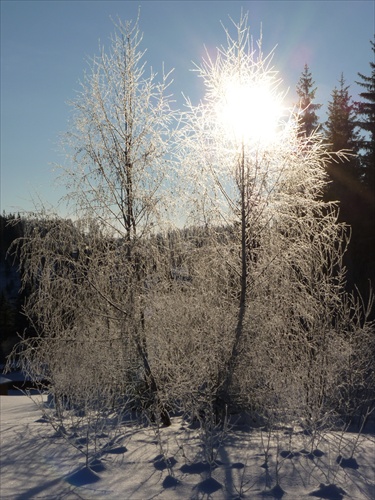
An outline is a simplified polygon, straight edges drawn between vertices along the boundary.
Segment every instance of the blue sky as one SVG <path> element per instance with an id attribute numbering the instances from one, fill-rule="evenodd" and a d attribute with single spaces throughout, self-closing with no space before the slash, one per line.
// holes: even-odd
<path id="1" fill-rule="evenodd" d="M 250 31 L 257 40 L 262 23 L 264 53 L 277 46 L 273 62 L 289 92 L 289 99 L 295 99 L 295 87 L 306 62 L 309 66 L 317 87 L 316 102 L 326 105 L 332 91 L 342 72 L 354 98 L 361 90 L 355 83 L 358 71 L 369 76 L 372 55 L 370 41 L 374 35 L 375 1 L 265 1 L 93 1 L 21 1 L 1 0 L 1 177 L 0 210 L 7 213 L 32 209 L 39 197 L 46 203 L 54 204 L 64 191 L 54 187 L 55 175 L 53 164 L 65 162 L 58 150 L 59 135 L 67 130 L 70 110 L 66 102 L 74 97 L 89 57 L 97 54 L 99 40 L 107 47 L 113 28 L 111 18 L 119 17 L 123 20 L 135 19 L 139 5 L 141 9 L 140 28 L 144 33 L 143 46 L 147 51 L 145 58 L 149 66 L 158 71 L 164 61 L 166 69 L 175 69 L 173 91 L 179 105 L 183 105 L 182 92 L 196 102 L 201 96 L 200 82 L 191 70 L 193 61 L 199 63 L 203 54 L 205 45 L 211 50 L 225 42 L 224 31 L 219 21 L 230 27 L 229 15 L 237 22 L 242 9 L 249 14 Z M 325 107 L 320 113 L 321 122 L 326 119 Z"/>

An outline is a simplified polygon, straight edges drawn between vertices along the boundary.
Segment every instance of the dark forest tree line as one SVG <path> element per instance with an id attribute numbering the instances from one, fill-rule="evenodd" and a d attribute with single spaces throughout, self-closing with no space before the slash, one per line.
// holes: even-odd
<path id="1" fill-rule="evenodd" d="M 339 220 L 350 226 L 351 240 L 344 261 L 348 271 L 347 278 L 348 290 L 357 287 L 364 297 L 368 297 L 370 283 L 375 284 L 375 266 L 373 257 L 375 246 L 375 91 L 375 62 L 370 62 L 371 76 L 358 73 L 359 79 L 356 83 L 364 89 L 359 94 L 360 100 L 355 102 L 350 94 L 350 88 L 342 74 L 336 87 L 332 90 L 331 99 L 328 104 L 327 119 L 321 123 L 317 113 L 322 105 L 315 102 L 316 86 L 309 68 L 306 64 L 296 88 L 301 112 L 301 132 L 308 136 L 315 130 L 321 130 L 327 143 L 327 150 L 332 151 L 346 150 L 350 153 L 339 162 L 331 161 L 326 164 L 330 182 L 325 191 L 325 200 L 330 201 L 339 201 Z M 370 41 L 373 52 L 374 42 Z"/>
<path id="2" fill-rule="evenodd" d="M 9 353 L 17 339 L 17 332 L 23 332 L 28 326 L 28 321 L 22 313 L 22 306 L 28 294 L 28 290 L 20 291 L 21 283 L 19 268 L 20 263 L 17 255 L 10 255 L 8 251 L 14 241 L 23 236 L 23 220 L 19 214 L 4 214 L 0 218 L 0 335 L 1 339 L 0 350 L 0 362 L 5 362 L 5 356 Z"/>

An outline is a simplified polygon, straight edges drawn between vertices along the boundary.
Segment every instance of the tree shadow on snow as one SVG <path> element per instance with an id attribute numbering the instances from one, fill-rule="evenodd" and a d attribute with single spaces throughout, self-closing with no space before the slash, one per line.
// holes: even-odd
<path id="1" fill-rule="evenodd" d="M 284 458 L 289 459 L 295 458 L 300 456 L 300 453 L 298 452 L 294 452 L 286 450 L 280 452 L 280 456 Z"/>
<path id="2" fill-rule="evenodd" d="M 83 467 L 77 471 L 66 478 L 66 482 L 67 482 L 73 486 L 78 487 L 84 486 L 98 482 L 101 479 L 99 475 L 88 467 Z"/>
<path id="3" fill-rule="evenodd" d="M 217 481 L 213 478 L 207 478 L 199 483 L 193 488 L 198 491 L 205 494 L 210 495 L 222 488 L 222 485 Z"/>
<path id="4" fill-rule="evenodd" d="M 168 469 L 171 469 L 177 462 L 177 460 L 173 457 L 166 458 L 162 455 L 157 455 L 152 462 L 156 470 L 161 471 Z"/>
<path id="5" fill-rule="evenodd" d="M 180 484 L 180 481 L 176 478 L 170 475 L 167 475 L 163 481 L 162 485 L 164 489 L 174 488 Z"/>
<path id="6" fill-rule="evenodd" d="M 318 449 L 316 449 L 311 452 L 308 451 L 304 449 L 303 449 L 299 452 L 307 458 L 311 460 L 313 460 L 316 458 L 320 458 L 324 456 L 324 452 Z"/>
<path id="7" fill-rule="evenodd" d="M 205 462 L 195 462 L 197 463 L 189 464 L 184 464 L 180 469 L 182 473 L 187 474 L 199 474 L 210 471 L 210 464 L 209 464 Z"/>
<path id="8" fill-rule="evenodd" d="M 47 481 L 40 485 L 30 488 L 24 492 L 19 494 L 13 498 L 16 500 L 29 500 L 32 498 L 42 498 L 48 496 L 48 489 L 58 486 L 61 495 L 63 496 L 64 494 L 68 495 L 71 491 L 70 492 L 70 487 L 67 486 L 65 490 L 62 486 L 63 481 L 60 477 L 49 481 Z"/>
<path id="9" fill-rule="evenodd" d="M 356 470 L 360 467 L 359 466 L 355 458 L 349 458 L 347 459 L 339 455 L 336 460 L 337 463 L 343 468 L 349 468 L 355 470 Z"/>
<path id="10" fill-rule="evenodd" d="M 346 492 L 341 488 L 333 484 L 328 485 L 320 484 L 320 485 L 319 489 L 314 491 L 309 494 L 309 496 L 312 496 L 317 497 L 321 499 L 332 500 L 342 500 L 346 494 Z"/>

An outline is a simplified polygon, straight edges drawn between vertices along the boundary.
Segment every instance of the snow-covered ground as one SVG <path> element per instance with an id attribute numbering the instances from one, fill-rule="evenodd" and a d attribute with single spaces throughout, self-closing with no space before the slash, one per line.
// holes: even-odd
<path id="1" fill-rule="evenodd" d="M 191 429 L 179 418 L 175 418 L 171 427 L 160 430 L 164 450 L 159 446 L 155 430 L 149 427 L 124 428 L 124 433 L 90 470 L 86 469 L 83 455 L 76 449 L 66 444 L 41 417 L 40 411 L 28 397 L 14 396 L 0 396 L 1 414 L 1 466 L 0 499 L 109 499 L 134 500 L 159 499 L 204 499 L 266 498 L 301 499 L 307 498 L 342 499 L 375 499 L 375 437 L 372 433 L 358 436 L 348 433 L 329 433 L 313 437 L 283 428 L 268 434 L 259 430 L 233 429 L 228 438 L 217 451 L 216 463 L 211 472 L 202 458 L 198 429 Z M 266 461 L 268 447 L 268 464 Z M 168 467 L 165 459 L 169 459 Z"/>

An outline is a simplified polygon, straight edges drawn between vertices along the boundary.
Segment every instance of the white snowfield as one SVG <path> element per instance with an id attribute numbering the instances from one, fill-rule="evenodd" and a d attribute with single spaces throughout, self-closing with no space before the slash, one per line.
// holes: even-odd
<path id="1" fill-rule="evenodd" d="M 269 433 L 258 430 L 233 429 L 226 440 L 217 450 L 216 463 L 210 468 L 202 460 L 198 429 L 192 429 L 180 418 L 174 418 L 172 427 L 160 429 L 164 455 L 162 455 L 155 430 L 150 427 L 125 427 L 115 444 L 89 469 L 85 468 L 85 460 L 80 451 L 66 444 L 41 417 L 41 412 L 27 396 L 0 396 L 1 412 L 1 471 L 0 500 L 47 499 L 119 499 L 123 500 L 172 499 L 238 499 L 279 498 L 297 500 L 319 498 L 334 500 L 339 499 L 375 499 L 375 436 L 371 434 L 330 433 L 308 436 L 284 427 Z"/>

